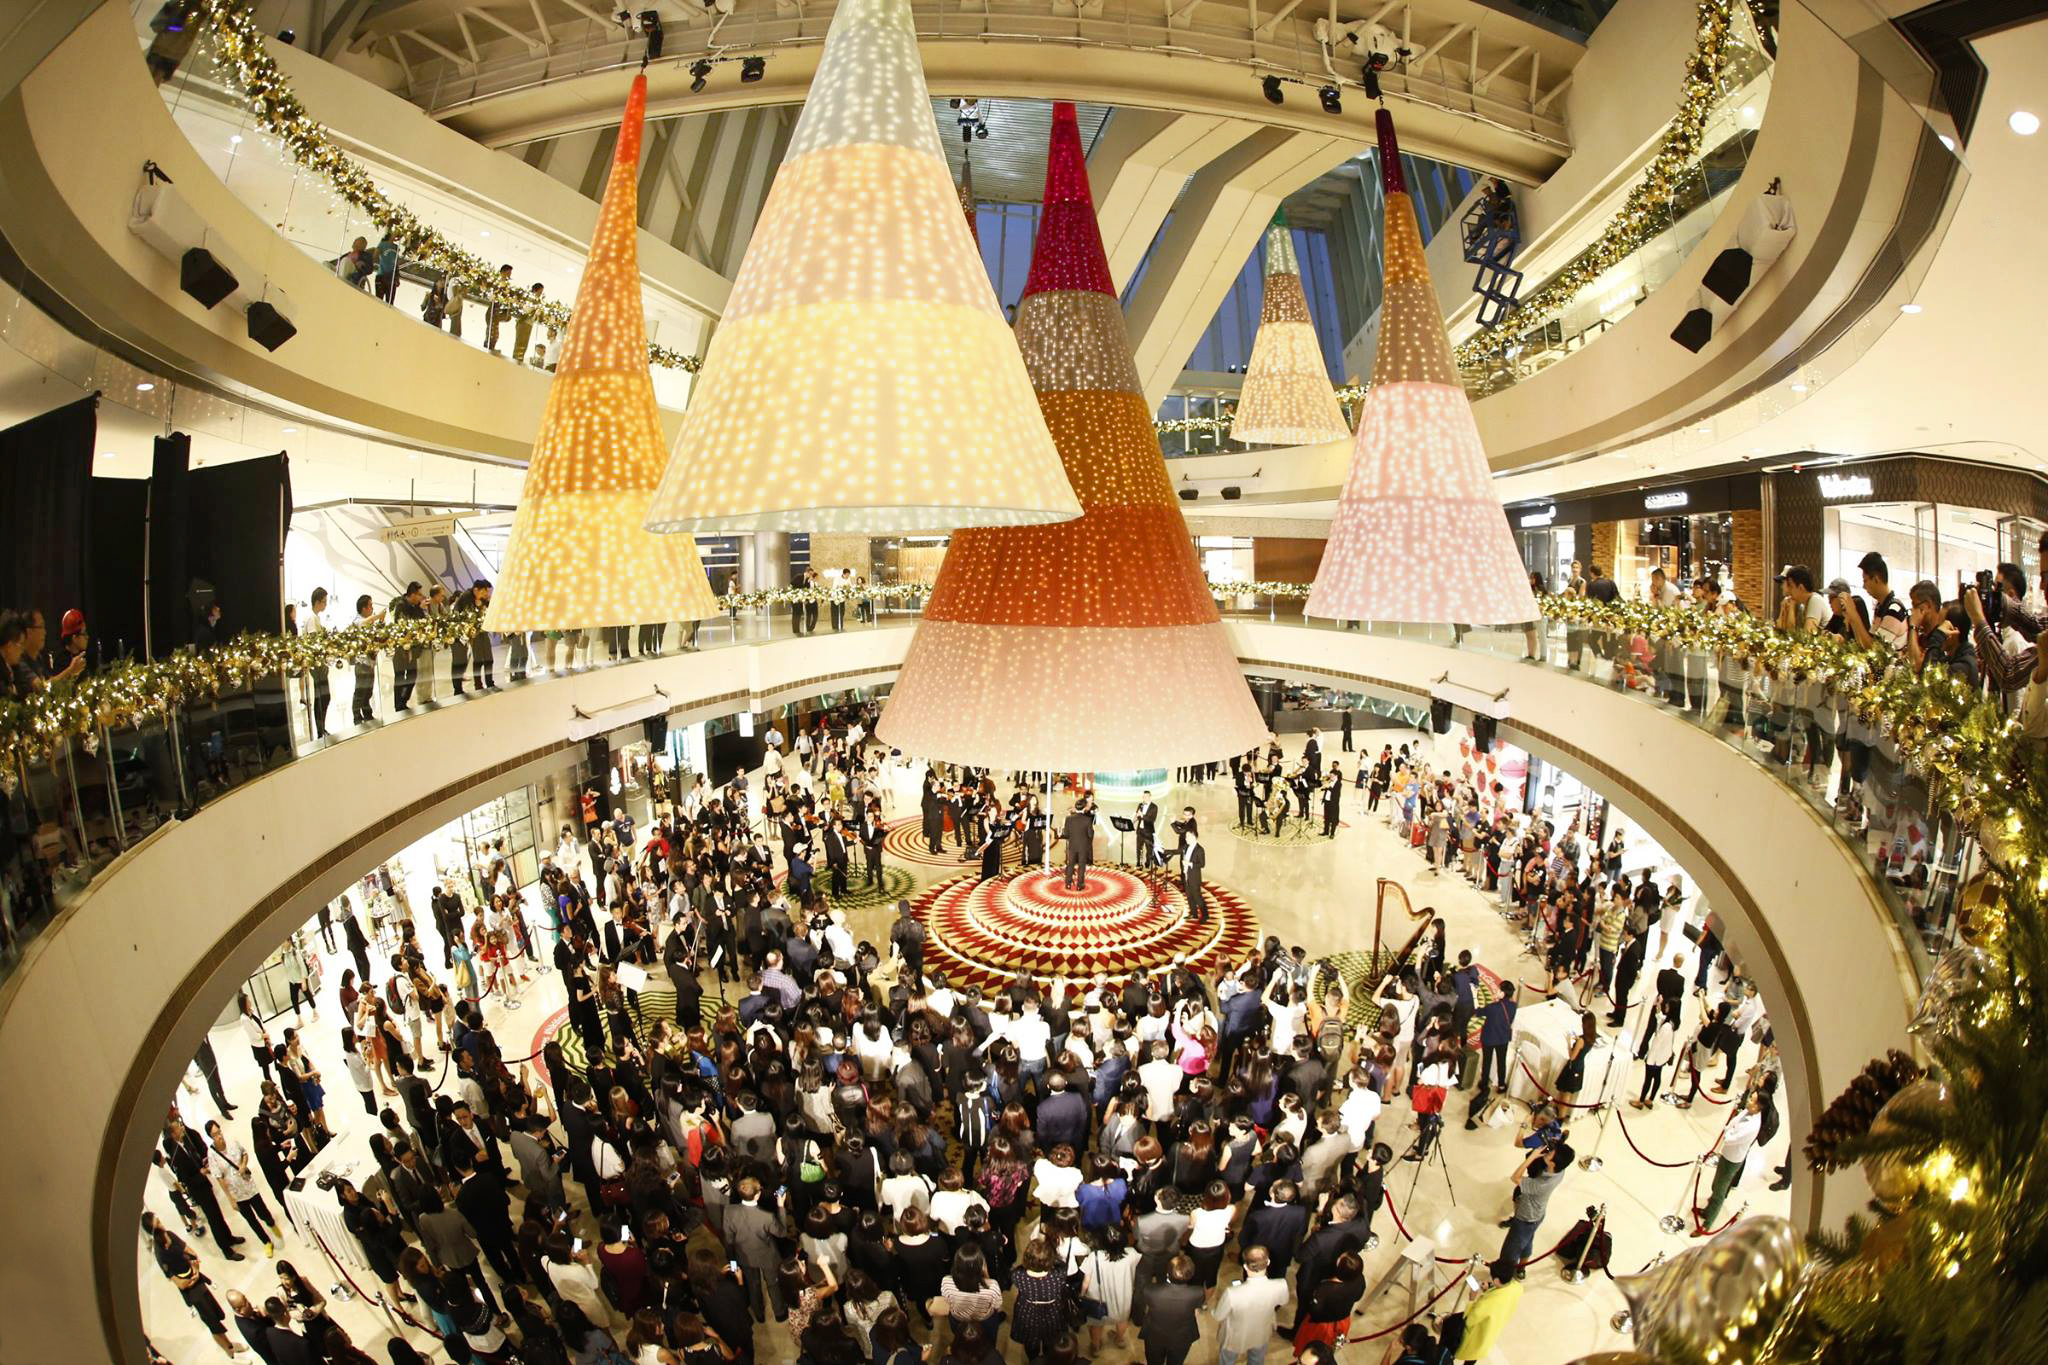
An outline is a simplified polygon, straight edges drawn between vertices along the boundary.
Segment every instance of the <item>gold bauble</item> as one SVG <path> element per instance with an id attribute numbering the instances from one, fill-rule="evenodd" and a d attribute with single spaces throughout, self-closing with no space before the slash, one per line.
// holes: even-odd
<path id="1" fill-rule="evenodd" d="M 1795 1227 L 1782 1217 L 1762 1216 L 1742 1220 L 1702 1245 L 1684 1251 L 1643 1274 L 1618 1278 L 1616 1282 L 1631 1306 L 1637 1344 L 1656 1358 L 1681 1361 L 1751 1360 L 1773 1331 L 1780 1313 L 1797 1289 L 1806 1264 L 1803 1242 Z"/>
<path id="2" fill-rule="evenodd" d="M 1893 1214 L 1901 1213 L 1928 1181 L 1924 1169 L 1926 1153 L 1889 1152 L 1867 1156 L 1859 1163 L 1879 1204 Z M 1883 1106 L 1873 1120 L 1868 1133 L 1874 1137 L 1895 1133 L 1905 1128 L 1902 1118 L 1918 1119 L 1947 1112 L 1953 1102 L 1946 1086 L 1931 1078 L 1922 1078 L 1901 1088 Z"/>

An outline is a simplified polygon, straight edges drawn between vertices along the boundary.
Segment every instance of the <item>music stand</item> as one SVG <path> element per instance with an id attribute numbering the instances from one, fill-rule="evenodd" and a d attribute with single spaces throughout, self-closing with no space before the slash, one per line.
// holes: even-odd
<path id="1" fill-rule="evenodd" d="M 1124 856 L 1124 840 L 1127 835 L 1134 831 L 1136 827 L 1134 818 L 1113 814 L 1109 817 L 1112 827 L 1117 831 L 1119 843 L 1119 867 L 1128 866 L 1128 861 Z"/>

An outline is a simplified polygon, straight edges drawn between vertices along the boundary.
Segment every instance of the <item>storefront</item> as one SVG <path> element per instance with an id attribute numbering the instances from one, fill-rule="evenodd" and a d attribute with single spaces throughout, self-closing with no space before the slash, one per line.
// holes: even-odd
<path id="1" fill-rule="evenodd" d="M 1939 584 L 1945 596 L 1954 596 L 1958 584 L 2005 561 L 2019 564 L 2031 585 L 2040 580 L 2040 540 L 2048 525 L 2048 482 L 2019 469 L 1913 455 L 1777 469 L 1768 474 L 1776 542 L 1781 562 L 1810 564 L 1821 581 L 1840 576 L 1860 588 L 1859 561 L 1872 550 L 1885 556 L 1894 588 L 1903 596 L 1911 583 L 1925 579 Z"/>
<path id="2" fill-rule="evenodd" d="M 1754 600 L 1767 577 L 1761 543 L 1762 478 L 1756 473 L 1707 474 L 1685 482 L 1607 487 L 1564 497 L 1511 505 L 1505 508 L 1526 568 L 1541 576 L 1548 591 L 1561 591 L 1570 583 L 1572 565 L 1602 567 L 1627 598 L 1648 598 L 1652 573 L 1660 568 L 1678 585 L 1704 575 L 1732 585 L 1747 600 Z"/>

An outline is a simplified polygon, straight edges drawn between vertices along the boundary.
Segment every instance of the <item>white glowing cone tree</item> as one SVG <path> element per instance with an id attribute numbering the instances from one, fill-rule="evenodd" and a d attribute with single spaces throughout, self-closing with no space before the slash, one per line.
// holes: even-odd
<path id="1" fill-rule="evenodd" d="M 1343 439 L 1351 435 L 1328 375 L 1306 300 L 1292 234 L 1283 214 L 1277 214 L 1266 235 L 1261 318 L 1229 435 L 1248 444 L 1286 445 L 1318 444 Z"/>
<path id="2" fill-rule="evenodd" d="M 651 529 L 867 532 L 1039 524 L 1072 519 L 1080 512 L 966 221 L 941 144 L 920 62 L 910 0 L 839 0 L 811 88 L 686 411 L 678 444 L 646 523 Z"/>
<path id="3" fill-rule="evenodd" d="M 1380 330 L 1371 386 L 1362 403 L 1351 466 L 1306 608 L 1308 615 L 1333 619 L 1502 625 L 1533 620 L 1538 612 L 1503 509 L 1497 497 L 1468 397 L 1462 386 L 1427 267 L 1415 212 L 1405 186 L 1391 115 L 1382 107 L 1376 117 L 1385 206 L 1385 268 Z"/>
<path id="4" fill-rule="evenodd" d="M 719 611 L 692 537 L 656 536 L 641 525 L 666 457 L 659 413 L 649 371 L 640 273 L 637 264 L 637 180 L 646 96 L 644 73 L 631 86 L 591 246 L 527 470 L 486 625 L 492 631 L 589 628 L 703 619 Z"/>

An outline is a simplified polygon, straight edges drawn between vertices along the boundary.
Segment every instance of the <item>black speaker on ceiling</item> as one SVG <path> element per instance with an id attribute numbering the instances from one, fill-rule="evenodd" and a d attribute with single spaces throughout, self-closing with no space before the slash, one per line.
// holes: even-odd
<path id="1" fill-rule="evenodd" d="M 1448 733 L 1451 728 L 1453 717 L 1453 704 L 1448 700 L 1439 698 L 1432 700 L 1430 710 L 1432 730 L 1439 735 Z"/>
<path id="2" fill-rule="evenodd" d="M 1702 281 L 1704 287 L 1729 304 L 1734 304 L 1751 284 L 1754 273 L 1754 258 L 1749 251 L 1740 247 L 1730 247 L 1719 254 L 1704 275 Z"/>
<path id="3" fill-rule="evenodd" d="M 203 248 L 194 247 L 184 252 L 180 264 L 180 284 L 182 289 L 209 310 L 234 293 L 239 284 L 235 276 L 223 266 L 213 254 Z"/>
<path id="4" fill-rule="evenodd" d="M 1670 335 L 1672 340 L 1692 353 L 1698 353 L 1711 337 L 1713 324 L 1712 316 L 1706 308 L 1695 308 L 1684 315 L 1680 322 Z"/>
<path id="5" fill-rule="evenodd" d="M 249 337 L 267 350 L 273 352 L 296 335 L 297 328 L 271 304 L 260 301 L 250 305 L 247 314 L 247 329 Z"/>
<path id="6" fill-rule="evenodd" d="M 668 723 L 666 714 L 647 717 L 642 724 L 646 740 L 655 751 L 666 751 Z"/>
<path id="7" fill-rule="evenodd" d="M 1183 487 L 1177 491 L 1181 500 L 1191 502 L 1197 500 L 1199 496 L 1199 490 L 1191 487 Z"/>
<path id="8" fill-rule="evenodd" d="M 1241 498 L 1241 486 L 1225 486 L 1221 491 L 1221 497 L 1225 500 L 1237 500 Z"/>
<path id="9" fill-rule="evenodd" d="M 1474 746 L 1477 752 L 1483 754 L 1490 752 L 1495 741 L 1496 722 L 1493 717 L 1481 714 L 1474 717 L 1472 728 Z"/>

